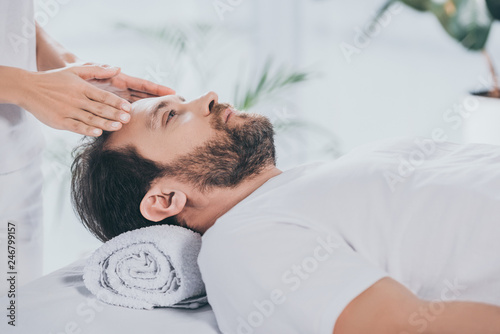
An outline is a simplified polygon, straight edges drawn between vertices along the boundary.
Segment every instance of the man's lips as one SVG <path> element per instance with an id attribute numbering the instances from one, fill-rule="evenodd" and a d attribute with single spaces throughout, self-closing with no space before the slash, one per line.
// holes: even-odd
<path id="1" fill-rule="evenodd" d="M 224 113 L 224 122 L 227 123 L 230 117 L 234 115 L 237 115 L 239 112 L 230 107 L 226 109 Z"/>

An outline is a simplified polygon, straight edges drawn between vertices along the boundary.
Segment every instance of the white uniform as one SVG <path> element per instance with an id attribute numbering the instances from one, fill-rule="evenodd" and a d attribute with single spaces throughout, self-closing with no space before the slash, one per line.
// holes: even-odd
<path id="1" fill-rule="evenodd" d="M 0 295 L 5 294 L 8 288 L 5 276 L 7 271 L 7 248 L 6 243 L 8 222 L 13 221 L 16 225 L 16 258 L 17 286 L 21 285 L 41 275 L 42 269 L 42 204 L 41 193 L 42 187 L 41 154 L 44 142 L 39 123 L 31 114 L 17 106 L 9 104 L 0 104 L 0 278 Z M 0 65 L 20 68 L 36 72 L 36 39 L 34 21 L 34 7 L 33 0 L 0 0 Z"/>
<path id="2" fill-rule="evenodd" d="M 424 331 L 428 322 L 425 317 L 440 314 L 444 301 L 465 300 L 500 305 L 500 146 L 441 143 L 419 138 L 415 140 L 383 141 L 359 148 L 335 161 L 303 165 L 285 171 L 269 180 L 225 214 L 204 234 L 201 251 L 198 260 L 210 303 L 223 333 L 253 334 L 262 333 L 312 333 L 331 334 L 338 317 L 349 302 L 381 278 L 388 276 L 402 283 L 422 299 L 436 301 L 427 312 L 416 312 L 408 319 L 416 331 Z"/>

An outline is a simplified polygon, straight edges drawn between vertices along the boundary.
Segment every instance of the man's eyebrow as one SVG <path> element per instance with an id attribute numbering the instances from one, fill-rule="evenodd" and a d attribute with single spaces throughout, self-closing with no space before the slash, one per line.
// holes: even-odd
<path id="1" fill-rule="evenodd" d="M 163 109 L 169 107 L 171 102 L 167 101 L 162 101 L 155 106 L 150 114 L 151 115 L 146 121 L 146 125 L 147 129 L 151 130 L 155 130 L 157 128 L 158 122 L 158 118 L 160 113 Z M 184 97 L 177 95 L 177 97 L 180 101 L 184 102 L 186 101 Z"/>
<path id="2" fill-rule="evenodd" d="M 155 106 L 150 114 L 151 116 L 146 121 L 146 127 L 150 130 L 155 130 L 157 126 L 158 122 L 158 118 L 160 114 L 160 111 L 169 106 L 170 104 L 169 102 L 165 101 L 161 101 L 160 103 Z"/>

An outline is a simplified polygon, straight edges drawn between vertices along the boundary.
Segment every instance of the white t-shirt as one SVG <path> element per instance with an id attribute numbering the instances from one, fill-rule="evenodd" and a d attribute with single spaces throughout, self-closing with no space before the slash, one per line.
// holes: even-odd
<path id="1" fill-rule="evenodd" d="M 349 302 L 381 278 L 389 276 L 403 284 L 422 299 L 439 301 L 468 300 L 500 305 L 500 147 L 487 145 L 461 145 L 419 138 L 380 141 L 357 149 L 335 161 L 307 164 L 290 169 L 269 180 L 224 215 L 205 233 L 198 261 L 207 290 L 208 298 L 223 333 L 312 333 L 331 334 L 338 317 Z M 412 321 L 417 330 L 426 323 L 424 315 L 418 313 Z M 439 312 L 439 302 L 434 311 Z"/>
<path id="2" fill-rule="evenodd" d="M 34 11 L 33 0 L 0 0 L 0 65 L 20 68 L 36 72 L 36 32 L 34 22 Z M 44 142 L 40 126 L 34 116 L 16 105 L 8 104 L 0 104 L 0 174 L 8 173 L 26 166 L 40 155 Z"/>

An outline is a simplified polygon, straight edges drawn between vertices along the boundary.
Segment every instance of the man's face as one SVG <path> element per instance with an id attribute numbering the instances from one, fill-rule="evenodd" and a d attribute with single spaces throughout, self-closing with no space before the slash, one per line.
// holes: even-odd
<path id="1" fill-rule="evenodd" d="M 242 180 L 257 173 L 266 165 L 275 164 L 274 133 L 269 119 L 261 115 L 238 112 L 228 104 L 219 104 L 217 94 L 210 92 L 188 103 L 182 97 L 175 95 L 140 100 L 132 105 L 131 121 L 109 137 L 108 147 L 115 148 L 133 145 L 142 156 L 165 166 L 166 174 L 181 181 L 193 184 L 202 190 L 212 186 L 228 187 L 237 185 Z"/>

